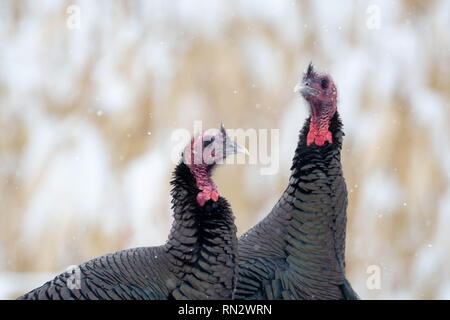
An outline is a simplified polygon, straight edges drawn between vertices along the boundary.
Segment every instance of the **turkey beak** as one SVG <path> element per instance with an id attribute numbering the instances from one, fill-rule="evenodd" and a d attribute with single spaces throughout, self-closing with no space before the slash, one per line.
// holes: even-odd
<path id="1" fill-rule="evenodd" d="M 300 92 L 303 96 L 307 97 L 308 96 L 314 96 L 318 94 L 317 90 L 311 86 L 311 82 L 315 75 L 315 74 L 312 63 L 310 63 L 308 67 L 307 71 L 304 75 L 303 80 L 294 87 L 294 93 Z"/>
<path id="2" fill-rule="evenodd" d="M 224 158 L 230 155 L 235 154 L 244 154 L 249 155 L 249 154 L 248 150 L 244 147 L 238 144 L 232 140 L 230 138 L 227 134 L 223 124 L 221 124 L 221 130 L 224 140 Z"/>
<path id="3" fill-rule="evenodd" d="M 235 154 L 241 154 L 250 155 L 249 151 L 243 146 L 240 145 L 234 142 L 232 143 L 232 148 L 235 148 L 233 149 Z"/>
<path id="4" fill-rule="evenodd" d="M 296 85 L 294 89 L 294 93 L 300 92 L 303 96 L 313 96 L 317 94 L 318 93 L 316 89 L 310 86 L 308 82 L 304 82 Z"/>
<path id="5" fill-rule="evenodd" d="M 234 154 L 244 154 L 249 155 L 249 154 L 248 150 L 244 147 L 238 144 L 231 140 L 227 137 L 227 139 L 225 145 L 225 157 Z"/>
<path id="6" fill-rule="evenodd" d="M 302 83 L 299 83 L 294 87 L 293 92 L 295 93 L 300 92 L 302 88 Z"/>
<path id="7" fill-rule="evenodd" d="M 306 72 L 303 77 L 303 80 L 297 84 L 294 88 L 293 92 L 295 93 L 299 92 L 303 93 L 304 88 L 309 85 L 309 78 L 310 80 L 314 73 L 312 62 L 311 61 Z"/>

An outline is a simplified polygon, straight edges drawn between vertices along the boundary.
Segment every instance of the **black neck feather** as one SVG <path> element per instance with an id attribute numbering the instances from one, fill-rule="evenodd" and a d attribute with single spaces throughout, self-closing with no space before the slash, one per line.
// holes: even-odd
<path id="1" fill-rule="evenodd" d="M 323 162 L 326 158 L 322 156 L 329 154 L 333 154 L 340 157 L 340 153 L 342 146 L 342 144 L 344 133 L 342 130 L 342 122 L 337 111 L 332 118 L 330 123 L 329 130 L 332 134 L 332 139 L 333 143 L 324 142 L 326 143 L 322 146 L 318 146 L 313 143 L 309 146 L 306 145 L 307 137 L 310 128 L 311 116 L 306 119 L 304 124 L 301 130 L 298 143 L 292 165 L 291 169 L 294 173 L 298 171 L 295 169 L 307 162 L 311 161 L 311 157 L 316 158 L 312 155 L 320 156 Z"/>
<path id="2" fill-rule="evenodd" d="M 182 162 L 176 166 L 171 183 L 173 187 L 172 192 L 172 207 L 174 214 L 174 220 L 166 247 L 169 256 L 172 263 L 173 272 L 188 285 L 196 297 L 206 299 L 214 295 L 215 290 L 219 292 L 232 292 L 223 288 L 234 283 L 230 278 L 234 274 L 235 262 L 235 256 L 237 249 L 236 229 L 232 212 L 226 198 L 220 197 L 217 202 L 209 200 L 202 207 L 197 203 L 196 196 L 200 191 L 196 186 L 196 181 L 189 168 Z M 198 271 L 207 274 L 223 274 L 222 279 L 209 282 L 204 279 L 199 279 L 193 276 Z M 205 292 L 204 288 L 210 287 L 208 296 L 204 296 Z M 208 270 L 209 266 L 215 270 Z M 215 296 L 216 300 L 222 297 Z M 229 278 L 223 275 L 229 274 Z"/>
<path id="3" fill-rule="evenodd" d="M 288 237 L 288 252 L 290 252 L 293 263 L 301 263 L 303 255 L 310 257 L 308 262 L 311 267 L 298 268 L 299 273 L 309 277 L 313 277 L 317 280 L 323 278 L 324 283 L 332 282 L 342 284 L 344 280 L 345 266 L 345 241 L 347 194 L 341 166 L 340 157 L 343 136 L 342 123 L 337 111 L 331 121 L 329 129 L 332 134 L 332 143 L 325 142 L 323 146 L 312 145 L 306 146 L 306 137 L 308 133 L 311 119 L 307 119 L 301 131 L 292 166 L 292 173 L 288 189 L 289 198 L 292 202 L 291 221 L 290 225 L 293 230 L 299 230 Z M 327 272 L 316 273 L 318 266 Z M 302 253 L 297 256 L 298 252 Z"/>

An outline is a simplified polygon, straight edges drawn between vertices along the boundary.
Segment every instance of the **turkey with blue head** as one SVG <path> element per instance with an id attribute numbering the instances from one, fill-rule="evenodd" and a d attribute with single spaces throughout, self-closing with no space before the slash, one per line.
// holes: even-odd
<path id="1" fill-rule="evenodd" d="M 227 200 L 220 195 L 212 179 L 213 170 L 229 155 L 246 151 L 231 140 L 222 125 L 221 130 L 207 131 L 193 138 L 183 152 L 182 159 L 173 171 L 172 187 L 172 206 L 174 219 L 167 243 L 161 246 L 133 248 L 102 256 L 82 264 L 68 272 L 64 272 L 45 284 L 18 298 L 21 299 L 115 299 L 232 299 L 237 275 L 237 239 L 233 213 Z"/>
<path id="2" fill-rule="evenodd" d="M 358 299 L 356 294 L 345 277 L 345 254 L 347 191 L 341 165 L 341 150 L 343 138 L 342 124 L 337 109 L 337 90 L 330 75 L 315 72 L 311 63 L 301 82 L 293 91 L 300 92 L 309 105 L 311 113 L 301 129 L 291 168 L 291 174 L 287 187 L 279 200 L 268 215 L 260 222 L 239 238 L 239 256 L 238 281 L 235 291 L 235 299 Z"/>

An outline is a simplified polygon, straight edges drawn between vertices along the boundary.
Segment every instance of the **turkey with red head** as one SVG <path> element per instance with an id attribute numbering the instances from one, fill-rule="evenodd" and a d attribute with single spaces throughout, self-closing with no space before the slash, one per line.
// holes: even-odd
<path id="1" fill-rule="evenodd" d="M 265 218 L 239 238 L 239 254 L 238 281 L 235 291 L 235 299 L 359 299 L 345 277 L 345 248 L 347 193 L 341 166 L 340 156 L 343 136 L 342 125 L 337 109 L 337 90 L 330 75 L 316 73 L 310 63 L 301 83 L 293 91 L 299 91 L 310 106 L 311 114 L 306 120 L 301 130 L 291 169 L 291 175 L 286 189 L 275 206 Z"/>
<path id="2" fill-rule="evenodd" d="M 176 166 L 171 183 L 173 187 L 171 194 L 174 214 L 174 221 L 166 244 L 156 247 L 144 247 L 125 250 L 99 257 L 82 264 L 70 272 L 63 273 L 36 289 L 18 298 L 21 299 L 179 299 L 232 299 L 237 273 L 237 239 L 233 213 L 227 200 L 220 196 L 211 177 L 214 168 L 229 155 L 239 153 L 246 150 L 230 140 L 223 127 L 219 130 L 204 133 L 193 138 L 183 152 L 182 161 Z"/>

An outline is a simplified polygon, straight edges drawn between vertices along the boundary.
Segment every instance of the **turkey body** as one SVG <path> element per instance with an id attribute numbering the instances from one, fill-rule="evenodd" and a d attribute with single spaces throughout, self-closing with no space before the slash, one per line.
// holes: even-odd
<path id="1" fill-rule="evenodd" d="M 59 275 L 52 280 L 17 299 L 80 299 L 84 300 L 109 299 L 232 299 L 236 278 L 237 239 L 233 213 L 226 199 L 219 197 L 217 201 L 207 201 L 202 207 L 196 202 L 198 191 L 195 179 L 188 167 L 182 161 L 175 169 L 172 182 L 172 199 L 174 215 L 174 221 L 166 244 L 156 247 L 144 247 L 125 250 L 99 257 L 79 265 L 76 272 L 66 272 Z M 78 271 L 79 286 L 74 288 Z"/>
<path id="2" fill-rule="evenodd" d="M 343 135 L 340 118 L 336 111 L 330 122 L 330 128 L 333 143 L 319 147 L 313 144 L 307 147 L 307 135 L 311 119 L 307 119 L 301 131 L 291 170 L 288 186 L 275 206 L 264 219 L 239 238 L 239 254 L 238 281 L 235 292 L 235 299 L 355 299 L 359 298 L 345 278 L 345 244 L 347 193 L 340 160 L 340 153 Z"/>

